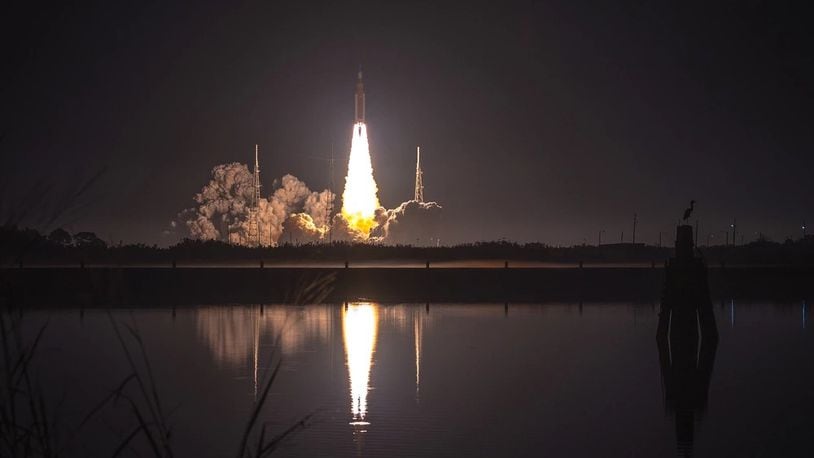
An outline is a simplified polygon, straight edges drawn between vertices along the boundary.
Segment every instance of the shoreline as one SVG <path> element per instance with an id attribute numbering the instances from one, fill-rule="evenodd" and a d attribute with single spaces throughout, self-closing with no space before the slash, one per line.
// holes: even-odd
<path id="1" fill-rule="evenodd" d="M 662 265 L 646 267 L 571 266 L 567 267 L 440 267 L 436 268 L 402 267 L 240 267 L 33 267 L 0 269 L 2 284 L 0 299 L 5 303 L 23 306 L 110 307 L 174 306 L 179 305 L 343 302 L 361 299 L 378 302 L 415 302 L 528 303 L 558 301 L 614 301 L 659 302 L 665 273 Z M 781 300 L 805 300 L 814 297 L 814 266 L 711 266 L 708 273 L 712 299 Z"/>

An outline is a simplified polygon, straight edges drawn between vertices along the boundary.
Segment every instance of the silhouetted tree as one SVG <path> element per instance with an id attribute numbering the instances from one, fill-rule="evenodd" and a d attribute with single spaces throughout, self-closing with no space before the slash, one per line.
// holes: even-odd
<path id="1" fill-rule="evenodd" d="M 65 230 L 61 228 L 57 228 L 51 232 L 48 236 L 48 240 L 53 243 L 58 245 L 65 246 L 70 246 L 73 242 L 73 238 L 70 233 Z"/>
<path id="2" fill-rule="evenodd" d="M 77 246 L 87 248 L 96 248 L 105 249 L 107 246 L 106 242 L 99 238 L 95 233 L 91 232 L 79 232 L 73 236 L 74 242 L 75 240 Z"/>

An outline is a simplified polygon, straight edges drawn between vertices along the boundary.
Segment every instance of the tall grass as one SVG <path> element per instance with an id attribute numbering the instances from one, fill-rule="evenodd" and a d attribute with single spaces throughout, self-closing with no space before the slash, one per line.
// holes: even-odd
<path id="1" fill-rule="evenodd" d="M 50 457 L 58 455 L 57 436 L 58 424 L 47 407 L 43 391 L 32 371 L 32 363 L 48 323 L 39 328 L 32 340 L 24 340 L 22 328 L 24 318 L 18 309 L 0 312 L 0 345 L 2 345 L 2 362 L 0 362 L 0 457 L 34 456 Z"/>

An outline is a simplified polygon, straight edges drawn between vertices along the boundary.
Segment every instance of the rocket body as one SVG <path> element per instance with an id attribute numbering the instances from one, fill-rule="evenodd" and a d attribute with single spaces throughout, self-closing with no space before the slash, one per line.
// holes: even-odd
<path id="1" fill-rule="evenodd" d="M 365 122 L 365 97 L 363 84 L 362 77 L 362 72 L 360 68 L 358 75 L 356 86 L 355 99 L 355 119 L 354 123 L 356 124 Z"/>

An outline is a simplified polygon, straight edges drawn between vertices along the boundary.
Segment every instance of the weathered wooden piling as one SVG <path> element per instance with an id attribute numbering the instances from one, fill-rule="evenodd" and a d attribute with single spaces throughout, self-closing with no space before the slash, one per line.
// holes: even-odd
<path id="1" fill-rule="evenodd" d="M 669 332 L 671 342 L 676 339 L 698 340 L 698 329 L 700 324 L 701 337 L 705 339 L 717 339 L 718 335 L 711 303 L 707 275 L 707 267 L 703 258 L 694 256 L 693 226 L 683 225 L 677 228 L 676 241 L 676 256 L 669 260 L 666 267 L 661 309 L 657 333 L 660 338 L 666 338 Z"/>
<path id="2" fill-rule="evenodd" d="M 713 316 L 707 277 L 707 267 L 702 257 L 694 256 L 693 235 L 692 226 L 682 225 L 677 228 L 676 247 L 676 257 L 670 259 L 666 266 L 664 287 L 657 334 L 657 341 L 666 409 L 674 415 L 678 452 L 683 456 L 690 456 L 692 452 L 696 415 L 706 409 L 707 396 L 718 340 L 717 328 Z"/>

